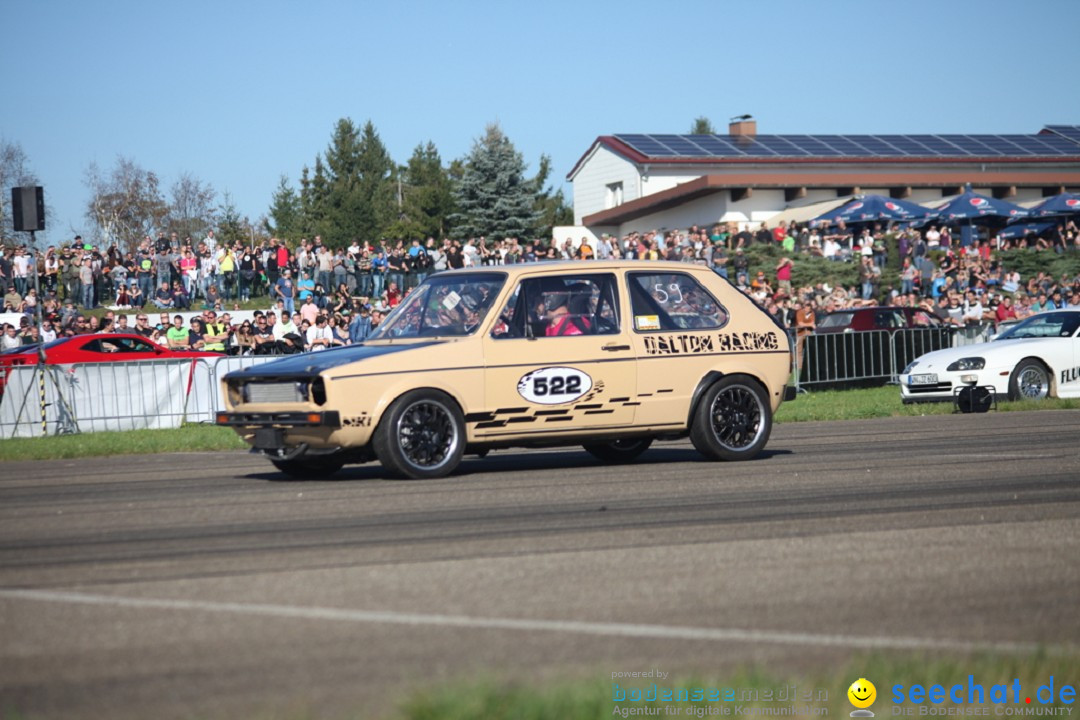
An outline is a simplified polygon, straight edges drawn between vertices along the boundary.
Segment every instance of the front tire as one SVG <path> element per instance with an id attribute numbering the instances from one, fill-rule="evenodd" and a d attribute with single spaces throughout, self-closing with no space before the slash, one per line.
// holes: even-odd
<path id="1" fill-rule="evenodd" d="M 746 376 L 727 376 L 714 383 L 706 392 L 695 411 L 690 434 L 693 446 L 709 459 L 734 461 L 752 459 L 763 449 L 771 433 L 772 413 L 765 389 L 755 380 Z"/>
<path id="2" fill-rule="evenodd" d="M 1048 397 L 1050 388 L 1050 376 L 1048 370 L 1040 361 L 1033 359 L 1025 359 L 1018 364 L 1010 378 L 1009 389 L 1009 400 L 1040 400 Z"/>
<path id="3" fill-rule="evenodd" d="M 335 458 L 311 457 L 313 458 L 290 460 L 271 460 L 272 464 L 280 471 L 296 479 L 303 479 L 307 480 L 328 478 L 340 470 L 345 464 L 343 460 Z"/>
<path id="4" fill-rule="evenodd" d="M 619 440 L 603 443 L 592 443 L 583 445 L 584 449 L 596 458 L 602 461 L 615 464 L 632 462 L 649 448 L 652 442 L 652 438 L 628 438 L 630 439 Z"/>
<path id="5" fill-rule="evenodd" d="M 376 455 L 385 468 L 394 475 L 411 479 L 428 479 L 446 476 L 455 470 L 461 461 L 465 448 L 465 426 L 463 414 L 455 401 L 444 393 L 434 390 L 414 390 L 403 395 L 394 402 L 383 416 L 374 436 L 374 447 Z"/>

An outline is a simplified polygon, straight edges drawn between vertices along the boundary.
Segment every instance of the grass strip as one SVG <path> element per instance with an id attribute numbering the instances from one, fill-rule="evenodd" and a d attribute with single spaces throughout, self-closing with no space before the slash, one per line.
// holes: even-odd
<path id="1" fill-rule="evenodd" d="M 241 450 L 247 447 L 232 429 L 208 425 L 191 424 L 175 429 L 87 433 L 39 438 L 13 438 L 0 441 L 0 461 L 24 461 L 102 456 L 206 451 Z"/>
<path id="2" fill-rule="evenodd" d="M 190 424 L 173 430 L 140 430 L 121 432 L 104 432 L 42 438 L 20 438 L 0 440 L 0 461 L 37 460 L 154 453 L 239 450 L 247 447 L 231 429 L 207 425 Z M 800 394 L 796 400 L 782 405 L 775 418 L 777 423 L 813 421 L 824 421 L 951 414 L 955 411 L 951 403 L 902 404 L 897 386 L 842 390 L 814 391 Z M 1003 402 L 997 408 L 1004 412 L 1066 409 L 1080 409 L 1080 399 L 1048 399 L 1040 401 Z"/>
<path id="3" fill-rule="evenodd" d="M 874 418 L 952 414 L 955 410 L 952 403 L 921 403 L 906 405 L 901 401 L 900 390 L 896 385 L 879 387 L 839 390 L 810 391 L 799 395 L 795 401 L 782 404 L 775 418 L 777 423 L 790 422 L 836 420 L 852 420 Z M 1080 400 L 1051 398 L 1038 401 L 998 402 L 998 411 L 1015 411 L 1080 409 Z"/>
<path id="4" fill-rule="evenodd" d="M 599 720 L 615 717 L 679 717 L 683 718 L 761 716 L 845 718 L 854 709 L 847 697 L 848 686 L 862 677 L 876 685 L 877 698 L 871 709 L 880 718 L 944 716 L 947 708 L 983 708 L 987 718 L 1006 718 L 1005 708 L 1023 713 L 1076 706 L 1061 703 L 1060 690 L 1064 684 L 1076 687 L 1080 674 L 1080 654 L 1056 655 L 1036 653 L 1025 656 L 976 655 L 943 657 L 904 653 L 877 653 L 859 656 L 825 671 L 804 675 L 777 672 L 763 666 L 750 666 L 726 675 L 615 679 L 604 676 L 539 685 L 508 682 L 480 681 L 441 686 L 415 694 L 402 702 L 392 720 Z M 726 702 L 690 701 L 615 701 L 614 682 L 625 693 L 631 686 L 645 691 L 654 681 L 658 687 L 718 689 L 725 694 L 730 687 L 734 699 Z M 906 697 L 913 684 L 928 690 L 936 684 L 948 689 L 962 683 L 965 703 L 952 703 L 946 695 L 943 703 L 914 703 Z M 969 675 L 974 683 L 983 686 L 987 702 L 993 685 L 1008 685 L 1008 703 L 998 706 L 989 702 L 966 704 Z M 1035 695 L 1038 689 L 1054 676 L 1054 702 L 1042 705 Z M 905 702 L 893 705 L 893 687 L 903 685 Z M 1013 681 L 1019 680 L 1022 690 L 1019 704 L 1012 702 Z M 649 668 L 619 666 L 618 670 L 645 670 Z M 761 708 L 763 712 L 745 711 L 750 708 Z"/>

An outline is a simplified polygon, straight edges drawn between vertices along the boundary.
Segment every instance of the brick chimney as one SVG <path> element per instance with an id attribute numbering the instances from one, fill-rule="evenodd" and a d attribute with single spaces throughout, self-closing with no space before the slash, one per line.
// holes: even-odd
<path id="1" fill-rule="evenodd" d="M 729 124 L 729 135 L 750 138 L 756 136 L 756 120 L 748 116 L 732 120 Z"/>

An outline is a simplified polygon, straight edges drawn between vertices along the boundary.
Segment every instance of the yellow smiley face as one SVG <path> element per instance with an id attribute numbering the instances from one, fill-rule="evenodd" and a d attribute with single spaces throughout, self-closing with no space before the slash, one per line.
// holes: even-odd
<path id="1" fill-rule="evenodd" d="M 876 688 L 872 683 L 864 678 L 860 678 L 852 684 L 848 689 L 848 697 L 853 706 L 857 708 L 863 709 L 872 705 L 876 699 Z"/>

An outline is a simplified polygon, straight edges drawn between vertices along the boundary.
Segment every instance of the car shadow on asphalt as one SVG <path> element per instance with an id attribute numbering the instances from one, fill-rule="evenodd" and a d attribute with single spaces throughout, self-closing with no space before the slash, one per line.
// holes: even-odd
<path id="1" fill-rule="evenodd" d="M 540 471 L 620 467 L 616 464 L 601 462 L 584 451 L 564 448 L 559 450 L 522 452 L 512 450 L 496 451 L 484 458 L 467 455 L 457 470 L 445 480 L 463 477 L 493 474 L 515 474 L 531 471 Z M 432 482 L 394 479 L 390 477 L 377 461 L 361 465 L 349 465 L 330 477 L 323 479 L 296 479 L 269 467 L 264 471 L 251 473 L 242 477 L 278 483 L 333 483 L 367 481 L 412 482 Z M 627 466 L 669 465 L 675 463 L 713 463 L 692 448 L 671 448 L 660 446 L 649 450 Z M 766 449 L 753 459 L 745 462 L 755 463 L 767 462 L 772 458 L 791 454 L 790 450 L 783 449 L 771 450 Z"/>

